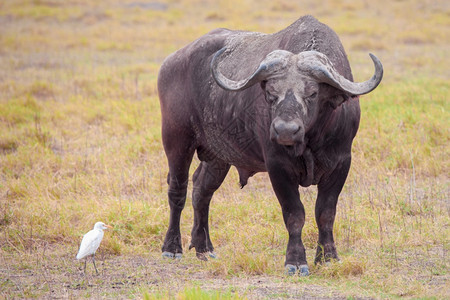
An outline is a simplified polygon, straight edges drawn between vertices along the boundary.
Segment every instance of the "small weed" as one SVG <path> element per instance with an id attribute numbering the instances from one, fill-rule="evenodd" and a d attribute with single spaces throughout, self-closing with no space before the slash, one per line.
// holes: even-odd
<path id="1" fill-rule="evenodd" d="M 359 276 L 363 275 L 366 268 L 366 265 L 364 261 L 359 261 L 353 258 L 345 258 L 340 261 L 334 261 L 328 262 L 322 265 L 315 269 L 320 276 L 335 278 L 347 278 L 352 277 Z"/>
<path id="2" fill-rule="evenodd" d="M 14 139 L 10 138 L 12 139 L 0 139 L 0 154 L 9 154 L 14 152 L 17 151 L 18 146 L 18 142 Z"/>

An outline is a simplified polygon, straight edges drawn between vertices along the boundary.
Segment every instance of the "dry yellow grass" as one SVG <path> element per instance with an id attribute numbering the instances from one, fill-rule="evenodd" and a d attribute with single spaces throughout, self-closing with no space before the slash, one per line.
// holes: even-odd
<path id="1" fill-rule="evenodd" d="M 225 292 L 227 299 L 237 296 L 252 298 L 301 296 L 322 297 L 419 297 L 449 298 L 449 248 L 449 85 L 450 10 L 447 1 L 301 1 L 170 1 L 104 1 L 10 0 L 0 3 L 0 205 L 0 297 L 133 297 L 215 297 L 196 288 Z M 194 253 L 186 252 L 184 261 L 177 263 L 160 260 L 159 253 L 168 220 L 166 192 L 166 160 L 161 144 L 159 103 L 156 90 L 157 72 L 162 61 L 167 55 L 215 27 L 272 32 L 282 29 L 303 14 L 312 14 L 337 31 L 347 51 L 357 81 L 371 76 L 372 68 L 367 52 L 374 52 L 384 63 L 385 77 L 377 90 L 361 99 L 362 111 L 361 126 L 353 147 L 353 166 L 340 199 L 335 228 L 337 244 L 342 263 L 312 267 L 312 276 L 305 279 L 283 277 L 283 264 L 287 238 L 278 205 L 265 174 L 257 174 L 242 191 L 238 187 L 238 176 L 233 169 L 214 197 L 211 210 L 211 236 L 220 259 L 205 264 L 196 260 Z M 99 251 L 101 276 L 82 277 L 74 257 L 82 235 L 98 220 L 114 224 L 114 230 L 107 232 Z M 315 187 L 300 190 L 307 215 L 304 236 L 309 262 L 313 261 L 317 236 L 314 214 Z M 190 191 L 182 219 L 182 235 L 184 250 L 189 244 L 192 214 Z"/>

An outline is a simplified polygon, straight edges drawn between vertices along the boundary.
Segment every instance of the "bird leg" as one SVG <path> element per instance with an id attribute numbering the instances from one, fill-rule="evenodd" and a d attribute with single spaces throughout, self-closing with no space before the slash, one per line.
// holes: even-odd
<path id="1" fill-rule="evenodd" d="M 84 270 L 84 274 L 86 274 L 86 268 L 87 258 L 85 259 Z"/>
<path id="2" fill-rule="evenodd" d="M 98 276 L 99 273 L 96 267 L 95 262 L 95 254 L 93 254 L 93 264 L 97 274 Z"/>

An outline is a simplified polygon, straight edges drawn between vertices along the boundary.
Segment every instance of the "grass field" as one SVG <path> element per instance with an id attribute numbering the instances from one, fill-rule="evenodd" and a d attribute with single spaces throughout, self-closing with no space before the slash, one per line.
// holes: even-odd
<path id="1" fill-rule="evenodd" d="M 450 3 L 444 0 L 357 1 L 353 0 L 319 1 L 255 0 L 235 1 L 189 0 L 175 1 L 1 0 L 0 10 L 0 298 L 120 298 L 171 299 L 373 298 L 415 298 L 438 299 L 450 298 L 450 197 L 449 193 L 450 105 Z M 342 262 L 319 267 L 313 265 L 317 235 L 314 213 L 315 187 L 300 190 L 307 216 L 303 235 L 312 275 L 306 278 L 285 277 L 283 265 L 287 237 L 278 203 L 271 189 L 267 174 L 256 174 L 243 190 L 239 190 L 237 172 L 233 169 L 213 199 L 210 216 L 211 237 L 219 259 L 205 263 L 196 259 L 194 251 L 187 251 L 193 217 L 190 190 L 182 219 L 182 237 L 185 253 L 182 261 L 167 261 L 160 258 L 160 249 L 168 223 L 167 187 L 166 183 L 167 163 L 161 143 L 159 102 L 156 87 L 157 73 L 164 57 L 212 29 L 222 27 L 271 33 L 280 30 L 304 14 L 311 14 L 337 31 L 345 47 L 357 82 L 367 79 L 373 71 L 368 52 L 376 54 L 383 63 L 385 71 L 383 82 L 375 91 L 361 98 L 362 113 L 360 129 L 353 145 L 353 164 L 339 203 L 335 226 L 335 238 Z M 82 275 L 82 264 L 75 259 L 81 238 L 99 219 L 115 227 L 107 232 L 97 255 L 99 275 L 88 264 L 87 276 Z M 199 163 L 194 160 L 192 172 Z"/>

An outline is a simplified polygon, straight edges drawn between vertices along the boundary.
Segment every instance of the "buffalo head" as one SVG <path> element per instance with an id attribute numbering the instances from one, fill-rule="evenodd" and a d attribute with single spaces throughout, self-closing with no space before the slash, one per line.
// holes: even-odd
<path id="1" fill-rule="evenodd" d="M 240 91 L 259 83 L 264 91 L 266 100 L 271 106 L 271 115 L 270 136 L 271 140 L 281 145 L 289 147 L 296 146 L 296 154 L 300 156 L 305 147 L 305 134 L 314 123 L 322 106 L 327 103 L 335 108 L 350 97 L 368 93 L 377 87 L 382 78 L 383 70 L 381 63 L 374 55 L 370 54 L 375 66 L 375 73 L 372 78 L 367 81 L 359 83 L 352 82 L 340 75 L 327 56 L 319 52 L 313 51 L 307 51 L 296 54 L 283 50 L 275 50 L 268 54 L 262 61 L 254 73 L 247 78 L 236 82 L 226 77 L 219 71 L 220 57 L 227 48 L 223 48 L 215 54 L 211 66 L 213 76 L 218 85 L 228 91 Z"/>

